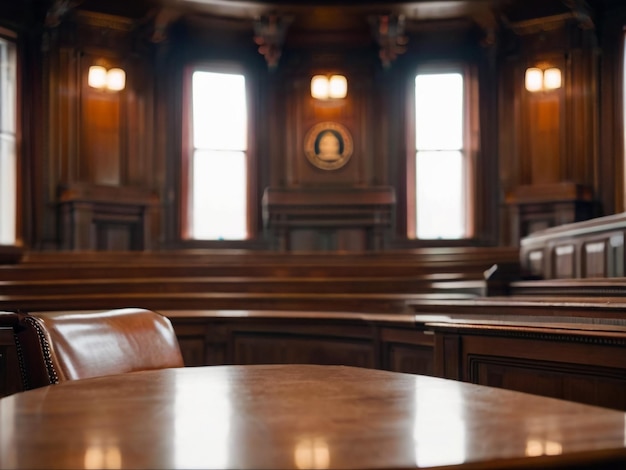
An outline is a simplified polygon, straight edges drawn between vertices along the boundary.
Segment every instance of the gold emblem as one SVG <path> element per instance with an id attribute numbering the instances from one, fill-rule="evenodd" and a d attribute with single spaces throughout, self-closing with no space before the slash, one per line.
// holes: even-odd
<path id="1" fill-rule="evenodd" d="M 350 134 L 346 128 L 340 124 L 332 122 L 323 122 L 315 125 L 308 132 L 305 138 L 305 144 L 304 149 L 307 158 L 315 167 L 326 170 L 333 170 L 343 167 L 349 160 L 353 151 L 353 142 Z"/>

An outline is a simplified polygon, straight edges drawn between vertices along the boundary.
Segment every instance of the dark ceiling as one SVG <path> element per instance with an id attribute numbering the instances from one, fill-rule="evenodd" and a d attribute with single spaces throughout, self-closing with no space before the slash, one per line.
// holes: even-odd
<path id="1" fill-rule="evenodd" d="M 373 0 L 349 1 L 334 1 L 322 0 L 312 1 L 276 0 L 272 1 L 252 0 L 53 0 L 57 3 L 74 3 L 83 9 L 136 18 L 144 18 L 165 11 L 172 16 L 181 17 L 185 16 L 222 18 L 231 20 L 248 21 L 272 13 L 291 16 L 297 20 L 296 26 L 305 30 L 334 31 L 351 30 L 368 15 L 403 14 L 409 27 L 418 23 L 458 20 L 474 21 L 481 25 L 522 21 L 535 18 L 592 10 L 617 0 L 446 0 L 378 1 Z"/>
<path id="2" fill-rule="evenodd" d="M 320 0 L 314 1 L 276 0 L 272 1 L 252 0 L 49 0 L 54 5 L 72 4 L 80 9 L 133 18 L 143 22 L 150 21 L 166 27 L 176 22 L 185 21 L 199 28 L 210 29 L 215 22 L 228 22 L 233 29 L 250 30 L 255 20 L 268 15 L 289 19 L 289 35 L 313 38 L 317 35 L 328 35 L 334 33 L 346 36 L 367 34 L 372 17 L 384 15 L 399 15 L 403 18 L 406 32 L 435 27 L 445 31 L 446 27 L 463 25 L 482 30 L 486 36 L 503 27 L 513 28 L 518 24 L 536 21 L 542 18 L 562 18 L 587 19 L 589 24 L 593 24 L 593 11 L 624 0 L 469 0 L 357 1 L 336 1 Z"/>

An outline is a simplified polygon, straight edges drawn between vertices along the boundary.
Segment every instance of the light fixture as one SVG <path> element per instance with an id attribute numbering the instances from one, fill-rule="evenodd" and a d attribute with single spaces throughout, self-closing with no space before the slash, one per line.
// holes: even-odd
<path id="1" fill-rule="evenodd" d="M 560 88 L 562 84 L 561 70 L 555 67 L 543 69 L 537 67 L 527 68 L 525 75 L 525 87 L 528 91 L 532 92 L 552 90 Z"/>
<path id="2" fill-rule="evenodd" d="M 345 76 L 341 75 L 331 75 L 330 77 L 325 75 L 316 75 L 312 77 L 311 84 L 311 96 L 314 98 L 323 100 L 332 99 L 341 99 L 347 97 L 347 80 Z"/>
<path id="3" fill-rule="evenodd" d="M 122 91 L 125 87 L 125 73 L 123 69 L 117 68 L 111 68 L 107 73 L 107 89 L 114 91 Z"/>
<path id="4" fill-rule="evenodd" d="M 106 89 L 112 91 L 120 91 L 124 89 L 126 80 L 125 71 L 120 68 L 112 68 L 108 70 L 102 66 L 95 65 L 89 68 L 88 81 L 89 86 L 99 89 Z"/>
<path id="5" fill-rule="evenodd" d="M 550 90 L 557 89 L 561 87 L 562 81 L 561 73 L 560 69 L 553 67 L 554 68 L 549 68 L 544 71 L 543 75 L 543 79 L 544 89 Z"/>
<path id="6" fill-rule="evenodd" d="M 105 88 L 107 81 L 107 72 L 105 67 L 99 66 L 91 66 L 89 69 L 88 79 L 88 83 L 90 87 L 97 88 Z"/>

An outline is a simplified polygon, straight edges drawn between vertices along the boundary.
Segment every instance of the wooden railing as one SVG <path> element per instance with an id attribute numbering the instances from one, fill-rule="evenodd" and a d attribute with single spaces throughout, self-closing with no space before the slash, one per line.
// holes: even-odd
<path id="1" fill-rule="evenodd" d="M 487 273 L 485 296 L 462 299 L 418 298 L 409 300 L 408 304 L 416 315 L 417 328 L 431 332 L 435 338 L 434 351 L 435 373 L 445 377 L 622 409 L 626 409 L 626 285 L 623 249 L 626 215 L 618 215 L 562 226 L 535 233 L 521 241 L 520 262 L 524 279 L 517 280 L 498 272 L 497 266 Z"/>
<path id="2" fill-rule="evenodd" d="M 612 215 L 552 228 L 537 232 L 521 240 L 520 257 L 522 269 L 527 277 L 545 279 L 564 278 L 625 277 L 624 238 L 626 231 L 626 213 Z"/>

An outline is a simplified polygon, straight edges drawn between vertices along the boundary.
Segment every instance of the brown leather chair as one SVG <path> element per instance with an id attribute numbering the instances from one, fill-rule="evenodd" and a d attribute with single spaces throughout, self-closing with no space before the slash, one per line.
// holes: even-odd
<path id="1" fill-rule="evenodd" d="M 24 390 L 30 389 L 71 380 L 137 371 L 184 366 L 183 360 L 177 338 L 169 319 L 153 311 L 142 309 L 118 309 L 98 312 L 80 312 L 15 314 L 13 327 Z"/>

